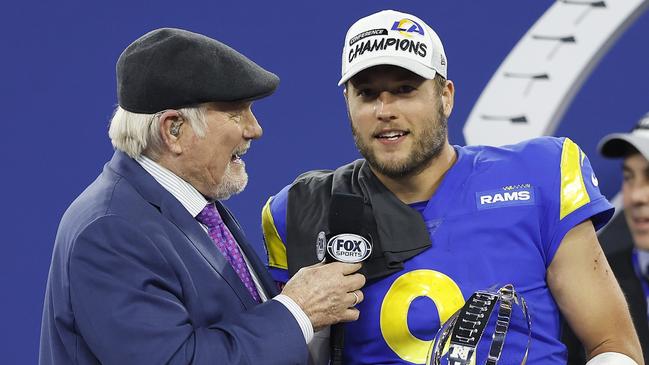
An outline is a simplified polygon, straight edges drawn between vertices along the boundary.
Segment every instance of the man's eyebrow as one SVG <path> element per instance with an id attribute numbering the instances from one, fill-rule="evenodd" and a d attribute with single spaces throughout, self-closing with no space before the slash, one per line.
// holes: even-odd
<path id="1" fill-rule="evenodd" d="M 631 173 L 635 173 L 633 169 L 625 163 L 624 164 L 623 162 L 622 167 L 623 172 Z M 643 170 L 642 168 L 642 173 L 643 173 L 648 176 L 649 176 L 649 165 L 647 165 Z"/>

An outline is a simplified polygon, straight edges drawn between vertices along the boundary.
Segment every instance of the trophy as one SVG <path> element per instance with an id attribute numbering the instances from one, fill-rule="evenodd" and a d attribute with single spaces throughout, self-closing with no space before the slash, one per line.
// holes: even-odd
<path id="1" fill-rule="evenodd" d="M 495 328 L 492 334 L 487 357 L 485 365 L 496 365 L 501 358 L 506 336 L 510 326 L 513 311 L 517 306 L 521 309 L 527 324 L 527 342 L 521 364 L 525 364 L 531 339 L 531 322 L 525 300 L 517 293 L 512 284 L 508 284 L 495 291 L 478 291 L 473 294 L 462 307 L 441 326 L 430 349 L 427 360 L 425 365 L 439 365 L 446 344 L 450 342 L 447 354 L 448 365 L 469 365 L 481 341 L 491 317 L 496 312 Z"/>

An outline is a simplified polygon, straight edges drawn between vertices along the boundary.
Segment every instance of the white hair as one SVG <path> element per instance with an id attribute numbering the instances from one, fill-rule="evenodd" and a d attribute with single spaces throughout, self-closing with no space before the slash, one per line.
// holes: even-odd
<path id="1" fill-rule="evenodd" d="M 154 160 L 158 159 L 163 149 L 163 140 L 160 133 L 159 124 L 159 118 L 163 111 L 152 114 L 133 113 L 117 106 L 110 122 L 109 132 L 108 133 L 114 148 L 123 152 L 134 158 L 144 155 Z M 195 106 L 177 109 L 185 122 L 189 123 L 195 134 L 199 137 L 203 137 L 207 128 L 206 117 L 206 107 L 202 105 Z"/>

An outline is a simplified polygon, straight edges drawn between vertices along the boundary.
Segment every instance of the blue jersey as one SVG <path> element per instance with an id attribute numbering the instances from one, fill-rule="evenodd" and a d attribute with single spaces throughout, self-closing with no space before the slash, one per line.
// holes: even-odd
<path id="1" fill-rule="evenodd" d="M 476 291 L 511 283 L 527 301 L 532 321 L 532 338 L 528 358 L 530 364 L 566 364 L 565 346 L 560 342 L 560 313 L 547 285 L 546 272 L 565 234 L 582 221 L 591 219 L 598 229 L 609 220 L 614 207 L 600 194 L 597 181 L 586 155 L 570 139 L 545 137 L 505 147 L 472 146 L 455 148 L 457 159 L 430 200 L 411 206 L 422 214 L 430 235 L 432 246 L 403 264 L 405 269 L 364 286 L 365 300 L 357 306 L 361 313 L 358 321 L 345 325 L 345 364 L 423 364 L 437 329 Z M 263 211 L 263 225 L 271 272 L 277 281 L 287 281 L 286 248 L 286 212 L 289 186 L 270 199 Z M 519 310 L 514 315 L 503 353 L 501 364 L 520 364 L 527 340 L 527 327 Z M 478 363 L 485 348 L 479 348 Z"/>

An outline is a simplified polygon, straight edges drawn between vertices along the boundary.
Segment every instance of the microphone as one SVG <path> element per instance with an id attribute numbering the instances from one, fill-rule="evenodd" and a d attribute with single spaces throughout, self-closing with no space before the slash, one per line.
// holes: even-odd
<path id="1" fill-rule="evenodd" d="M 333 193 L 330 201 L 329 218 L 329 234 L 327 238 L 323 231 L 318 236 L 316 250 L 318 260 L 328 262 L 338 261 L 348 263 L 357 263 L 366 260 L 372 252 L 372 243 L 363 223 L 364 209 L 363 197 L 358 195 L 339 193 Z M 343 324 L 336 324 L 331 327 L 330 341 L 331 351 L 330 357 L 332 365 L 343 365 L 344 331 Z"/>
<path id="2" fill-rule="evenodd" d="M 366 231 L 363 221 L 364 209 L 364 205 L 363 198 L 358 195 L 339 193 L 333 193 L 331 199 L 329 213 L 329 234 L 328 236 L 321 232 L 318 237 L 316 248 L 317 257 L 321 261 L 326 258 L 326 262 L 340 261 L 346 263 L 357 263 L 366 260 L 370 255 L 372 251 L 371 237 Z"/>
<path id="3" fill-rule="evenodd" d="M 363 198 L 358 195 L 339 193 L 333 193 L 331 199 L 329 213 L 329 222 L 330 234 L 334 235 L 347 232 L 358 232 L 362 227 L 362 216 L 364 208 Z"/>

